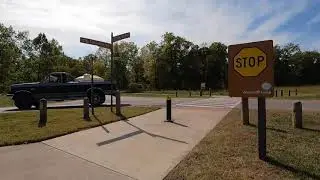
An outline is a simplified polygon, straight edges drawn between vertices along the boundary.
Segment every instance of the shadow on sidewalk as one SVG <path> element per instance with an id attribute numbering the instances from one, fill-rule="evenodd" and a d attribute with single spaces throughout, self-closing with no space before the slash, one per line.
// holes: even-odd
<path id="1" fill-rule="evenodd" d="M 131 133 L 123 135 L 119 137 L 108 140 L 101 142 L 97 143 L 98 146 L 106 145 L 114 142 L 126 139 L 134 136 L 140 134 L 144 133 L 152 137 L 157 138 L 161 138 L 167 140 L 173 141 L 179 143 L 188 144 L 187 142 L 171 138 L 155 134 L 149 132 L 144 130 L 137 126 L 129 122 L 129 121 L 125 116 L 121 115 L 119 115 L 122 121 L 131 126 L 137 129 L 138 130 Z M 184 127 L 189 127 L 178 123 L 173 123 Z"/>

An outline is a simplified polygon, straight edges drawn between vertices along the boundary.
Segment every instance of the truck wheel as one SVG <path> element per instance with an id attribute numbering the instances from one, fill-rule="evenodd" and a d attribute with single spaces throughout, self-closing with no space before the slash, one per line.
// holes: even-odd
<path id="1" fill-rule="evenodd" d="M 88 93 L 88 96 L 90 104 L 93 104 L 94 106 L 101 105 L 105 102 L 105 96 L 103 92 L 98 90 L 95 90 L 93 93 L 93 103 L 91 103 L 91 93 L 92 92 Z"/>
<path id="2" fill-rule="evenodd" d="M 32 105 L 32 98 L 30 94 L 26 93 L 22 93 L 24 92 L 16 94 L 14 96 L 14 103 L 17 108 L 22 110 L 31 109 Z"/>

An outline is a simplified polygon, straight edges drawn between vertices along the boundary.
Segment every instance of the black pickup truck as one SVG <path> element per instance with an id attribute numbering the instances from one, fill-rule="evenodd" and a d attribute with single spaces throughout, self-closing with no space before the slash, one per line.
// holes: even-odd
<path id="1" fill-rule="evenodd" d="M 48 100 L 58 101 L 65 100 L 72 100 L 81 99 L 84 97 L 88 97 L 91 104 L 91 91 L 93 93 L 92 97 L 93 101 L 92 105 L 102 105 L 105 101 L 105 95 L 113 95 L 116 89 L 116 85 L 111 86 L 110 81 L 94 82 L 92 91 L 91 90 L 91 82 L 81 82 L 74 79 L 69 73 L 63 72 L 53 72 L 43 79 L 41 82 L 14 84 L 10 86 L 10 91 L 7 96 L 11 96 L 15 104 L 19 109 L 29 109 L 34 105 L 38 109 L 40 99 L 44 98 Z"/>

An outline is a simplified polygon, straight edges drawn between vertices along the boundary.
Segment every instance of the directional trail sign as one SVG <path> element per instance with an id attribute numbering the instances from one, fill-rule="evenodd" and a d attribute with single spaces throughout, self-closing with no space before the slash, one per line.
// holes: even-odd
<path id="1" fill-rule="evenodd" d="M 274 62 L 273 43 L 272 39 L 271 40 L 263 41 L 247 43 L 243 44 L 230 45 L 228 48 L 228 58 L 229 62 L 228 75 L 228 86 L 229 96 L 238 97 L 269 97 L 273 96 L 273 86 L 274 82 L 273 67 Z"/>
<path id="2" fill-rule="evenodd" d="M 125 39 L 130 37 L 130 32 L 122 34 L 112 37 L 112 42 L 116 42 L 120 40 Z"/>
<path id="3" fill-rule="evenodd" d="M 109 43 L 99 41 L 91 39 L 80 37 L 80 42 L 83 43 L 95 45 L 101 47 L 107 48 L 110 49 L 112 48 L 112 45 Z"/>

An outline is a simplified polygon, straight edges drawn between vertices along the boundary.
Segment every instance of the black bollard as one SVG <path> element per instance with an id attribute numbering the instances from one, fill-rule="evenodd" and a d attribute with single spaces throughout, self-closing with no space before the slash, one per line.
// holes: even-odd
<path id="1" fill-rule="evenodd" d="M 288 94 L 289 97 L 291 95 L 291 91 L 289 89 Z"/>
<path id="2" fill-rule="evenodd" d="M 298 90 L 296 88 L 295 93 L 296 97 L 297 96 Z"/>
<path id="3" fill-rule="evenodd" d="M 88 121 L 89 119 L 89 101 L 88 97 L 85 97 L 83 101 L 83 119 Z"/>
<path id="4" fill-rule="evenodd" d="M 47 103 L 46 99 L 41 99 L 40 102 L 39 111 L 40 109 L 40 118 L 39 122 L 38 127 L 42 127 L 46 126 L 47 120 Z"/>
<path id="5" fill-rule="evenodd" d="M 166 108 L 167 106 L 167 121 L 172 121 L 171 118 L 171 99 L 168 95 L 166 103 L 167 104 Z"/>
<path id="6" fill-rule="evenodd" d="M 212 96 L 212 92 L 210 87 L 209 92 L 210 98 Z"/>
<path id="7" fill-rule="evenodd" d="M 116 92 L 116 115 L 119 115 L 117 116 L 121 115 L 121 105 L 120 92 L 118 89 Z"/>
<path id="8" fill-rule="evenodd" d="M 281 98 L 283 95 L 283 90 L 281 90 Z"/>
<path id="9" fill-rule="evenodd" d="M 178 91 L 176 89 L 176 97 L 178 97 Z"/>
<path id="10" fill-rule="evenodd" d="M 277 98 L 278 95 L 276 94 L 278 94 L 276 89 L 275 91 L 275 95 Z"/>
<path id="11" fill-rule="evenodd" d="M 200 96 L 202 96 L 202 88 L 200 91 Z"/>
<path id="12" fill-rule="evenodd" d="M 189 89 L 189 95 L 191 98 L 191 91 Z"/>

